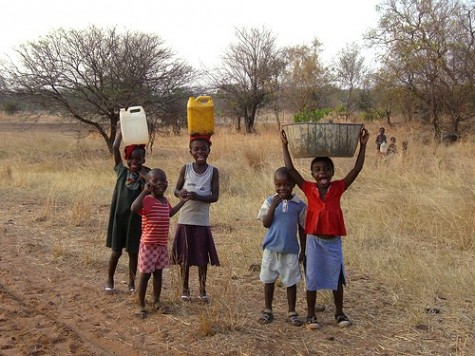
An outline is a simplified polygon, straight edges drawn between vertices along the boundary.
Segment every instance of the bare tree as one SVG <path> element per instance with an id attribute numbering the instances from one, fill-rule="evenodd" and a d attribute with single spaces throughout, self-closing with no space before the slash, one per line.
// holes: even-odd
<path id="1" fill-rule="evenodd" d="M 183 107 L 186 107 L 186 98 L 177 98 L 176 94 L 189 84 L 193 76 L 192 68 L 182 61 L 175 58 L 173 53 L 157 35 L 134 32 L 119 33 L 115 28 L 105 30 L 93 26 L 85 30 L 71 30 L 59 29 L 35 41 L 24 44 L 16 51 L 19 59 L 18 64 L 11 60 L 1 67 L 9 92 L 18 95 L 23 95 L 33 99 L 51 112 L 90 126 L 102 136 L 111 152 L 120 108 L 142 104 L 151 119 L 157 119 L 177 100 L 183 100 Z"/>
<path id="2" fill-rule="evenodd" d="M 441 120 L 444 115 L 449 115 L 452 120 L 454 133 L 459 134 L 459 123 L 473 116 L 475 112 L 474 93 L 475 58 L 473 21 L 474 17 L 473 4 L 469 6 L 466 2 L 459 0 L 385 0 L 379 8 L 381 15 L 377 28 L 369 32 L 367 36 L 371 43 L 382 47 L 383 69 L 394 77 L 394 85 L 406 88 L 418 100 L 423 111 L 427 113 L 432 123 L 436 139 L 441 139 Z"/>
<path id="3" fill-rule="evenodd" d="M 236 42 L 230 45 L 222 57 L 222 65 L 210 76 L 224 102 L 237 117 L 237 128 L 240 129 L 240 117 L 244 118 L 246 133 L 252 133 L 255 129 L 255 122 L 257 110 L 268 103 L 273 92 L 279 88 L 275 81 L 283 69 L 284 65 L 281 49 L 276 48 L 276 39 L 270 30 L 253 28 L 249 29 L 243 28 L 236 30 Z"/>

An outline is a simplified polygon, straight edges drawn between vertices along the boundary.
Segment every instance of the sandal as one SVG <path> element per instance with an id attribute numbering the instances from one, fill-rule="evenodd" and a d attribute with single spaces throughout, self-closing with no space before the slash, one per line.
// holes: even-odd
<path id="1" fill-rule="evenodd" d="M 198 300 L 204 304 L 209 304 L 210 300 L 210 299 L 208 295 L 203 295 L 205 296 L 200 296 L 199 295 Z"/>
<path id="2" fill-rule="evenodd" d="M 187 295 L 182 295 L 181 298 L 182 301 L 185 302 L 190 302 L 191 300 L 191 296 Z"/>
<path id="3" fill-rule="evenodd" d="M 351 322 L 347 316 L 343 313 L 340 314 L 335 316 L 335 319 L 338 325 L 338 326 L 342 328 L 347 327 L 351 325 Z"/>
<path id="4" fill-rule="evenodd" d="M 259 322 L 262 324 L 269 324 L 273 321 L 274 317 L 272 311 L 268 310 L 264 310 L 262 313 L 261 317 L 259 318 Z"/>
<path id="5" fill-rule="evenodd" d="M 290 312 L 288 316 L 288 322 L 292 324 L 294 326 L 302 326 L 303 324 L 302 320 L 300 319 L 298 314 L 294 311 L 295 312 Z"/>
<path id="6" fill-rule="evenodd" d="M 306 328 L 314 330 L 319 329 L 322 327 L 320 323 L 318 322 L 316 317 L 315 316 L 311 316 L 306 318 Z"/>

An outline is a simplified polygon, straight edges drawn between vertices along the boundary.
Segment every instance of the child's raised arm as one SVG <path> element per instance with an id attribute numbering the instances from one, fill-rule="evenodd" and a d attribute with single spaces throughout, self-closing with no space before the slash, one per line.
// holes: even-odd
<path id="1" fill-rule="evenodd" d="M 289 173 L 292 179 L 299 188 L 302 188 L 304 180 L 302 176 L 300 174 L 295 168 L 292 161 L 288 147 L 288 140 L 286 134 L 284 130 L 281 130 L 281 135 L 280 135 L 282 143 L 283 149 L 284 162 L 286 167 L 289 171 Z"/>
<path id="2" fill-rule="evenodd" d="M 120 125 L 120 121 L 118 121 L 117 124 L 116 130 L 116 135 L 115 139 L 113 143 L 113 152 L 115 164 L 115 166 L 122 162 L 122 159 L 120 151 L 120 147 L 122 139 L 122 137 Z"/>
<path id="3" fill-rule="evenodd" d="M 356 178 L 362 169 L 364 164 L 365 158 L 366 145 L 369 138 L 369 134 L 367 130 L 363 127 L 360 132 L 360 147 L 356 162 L 354 167 L 347 175 L 344 179 L 345 189 L 349 187 L 353 182 Z"/>

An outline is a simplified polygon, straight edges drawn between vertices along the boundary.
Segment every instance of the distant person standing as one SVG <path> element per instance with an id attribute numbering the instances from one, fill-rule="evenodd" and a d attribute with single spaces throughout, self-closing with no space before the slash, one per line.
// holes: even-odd
<path id="1" fill-rule="evenodd" d="M 385 129 L 386 128 L 382 127 L 379 129 L 379 133 L 377 136 L 375 141 L 376 145 L 376 148 L 378 156 L 381 154 L 381 146 L 382 144 L 387 142 L 387 139 L 385 133 Z"/>
<path id="2" fill-rule="evenodd" d="M 115 286 L 114 277 L 118 262 L 124 248 L 129 254 L 129 276 L 128 289 L 131 293 L 135 291 L 135 277 L 137 269 L 138 254 L 141 231 L 141 219 L 139 215 L 131 212 L 131 206 L 133 202 L 139 195 L 145 184 L 144 177 L 150 169 L 142 165 L 145 163 L 145 145 L 132 145 L 126 146 L 124 150 L 127 167 L 123 165 L 120 149 L 122 138 L 120 126 L 118 126 L 116 137 L 113 144 L 113 152 L 115 163 L 114 169 L 117 175 L 116 183 L 111 203 L 109 220 L 106 243 L 106 246 L 111 248 L 112 252 L 109 260 L 108 275 L 107 281 L 105 287 L 105 292 L 109 294 L 113 293 Z"/>
<path id="3" fill-rule="evenodd" d="M 395 137 L 390 137 L 390 142 L 387 151 L 387 155 L 393 155 L 397 154 L 397 150 L 396 139 Z"/>

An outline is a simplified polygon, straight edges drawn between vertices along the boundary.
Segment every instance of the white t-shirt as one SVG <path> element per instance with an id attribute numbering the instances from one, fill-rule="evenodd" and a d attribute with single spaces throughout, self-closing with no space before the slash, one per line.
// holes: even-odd
<path id="1" fill-rule="evenodd" d="M 193 168 L 193 163 L 187 163 L 185 167 L 184 183 L 183 188 L 190 192 L 195 192 L 199 195 L 205 196 L 212 195 L 211 184 L 213 176 L 214 167 L 208 164 L 206 171 L 202 174 L 196 173 Z M 209 226 L 209 215 L 210 203 L 206 203 L 201 201 L 189 200 L 183 206 L 180 210 L 180 215 L 178 221 L 179 224 L 195 225 L 204 226 Z"/>

